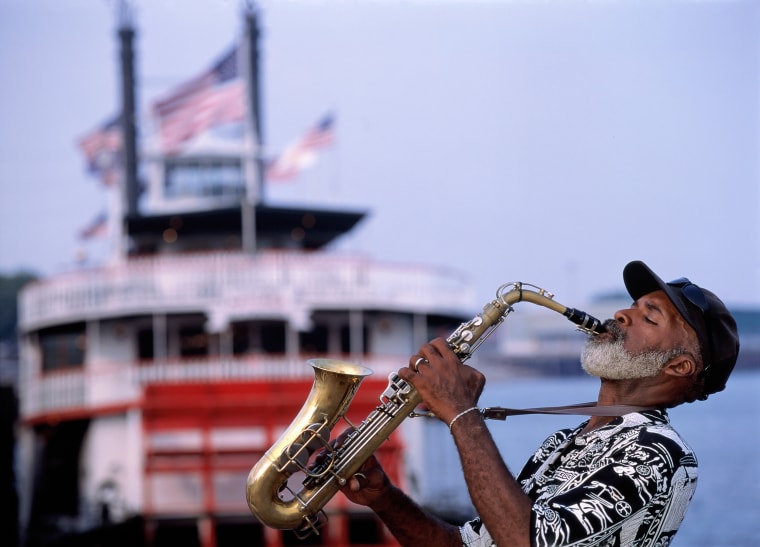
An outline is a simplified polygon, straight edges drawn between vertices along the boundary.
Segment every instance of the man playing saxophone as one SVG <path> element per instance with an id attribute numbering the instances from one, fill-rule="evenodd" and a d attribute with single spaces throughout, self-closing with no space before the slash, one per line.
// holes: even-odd
<path id="1" fill-rule="evenodd" d="M 670 425 L 666 409 L 703 399 L 723 389 L 737 359 L 739 345 L 736 323 L 722 302 L 712 293 L 682 278 L 667 284 L 642 262 L 637 261 L 627 264 L 623 273 L 625 285 L 634 302 L 630 308 L 617 311 L 605 324 L 606 332 L 589 339 L 580 359 L 586 372 L 600 378 L 598 406 L 635 405 L 646 409 L 617 416 L 594 416 L 573 429 L 559 431 L 549 436 L 516 477 L 504 463 L 477 405 L 486 380 L 482 373 L 462 363 L 443 338 L 423 345 L 398 374 L 417 389 L 425 405 L 449 427 L 459 453 L 468 491 L 479 516 L 461 526 L 449 525 L 422 509 L 390 481 L 375 458 L 371 457 L 341 490 L 349 499 L 372 509 L 404 546 L 539 546 L 572 545 L 644 546 L 669 544 L 680 525 L 696 487 L 697 463 L 694 453 Z"/>

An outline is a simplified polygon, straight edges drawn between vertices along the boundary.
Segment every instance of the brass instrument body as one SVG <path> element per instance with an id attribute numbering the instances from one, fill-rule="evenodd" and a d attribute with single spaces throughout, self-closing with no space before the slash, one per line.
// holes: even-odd
<path id="1" fill-rule="evenodd" d="M 284 489 L 289 477 L 308 464 L 308 456 L 312 453 L 326 447 L 331 430 L 346 412 L 362 380 L 372 374 L 371 370 L 352 363 L 328 359 L 315 359 L 307 362 L 314 368 L 315 378 L 311 391 L 300 411 L 289 427 L 251 470 L 248 477 L 246 491 L 249 508 L 260 521 L 273 528 L 286 529 L 300 529 L 317 511 L 309 511 L 309 506 L 329 501 L 316 493 L 309 495 L 307 501 L 296 496 L 288 500 L 281 499 L 279 493 Z M 304 511 L 309 515 L 306 519 L 301 515 Z"/>
<path id="2" fill-rule="evenodd" d="M 423 415 L 413 412 L 422 400 L 416 389 L 395 373 L 389 374 L 389 384 L 380 397 L 380 404 L 345 440 L 338 449 L 328 447 L 330 430 L 345 413 L 363 378 L 371 373 L 369 369 L 348 363 L 330 360 L 309 360 L 315 370 L 315 380 L 310 395 L 298 415 L 280 438 L 251 470 L 245 487 L 250 511 L 265 525 L 274 528 L 316 532 L 324 506 L 407 417 Z M 530 284 L 536 291 L 523 288 L 525 284 L 517 282 L 503 285 L 497 289 L 497 298 L 484 306 L 483 311 L 460 325 L 446 340 L 463 363 L 513 310 L 512 305 L 523 300 L 541 305 L 562 314 L 588 334 L 597 334 L 605 330 L 599 320 L 580 311 L 566 307 L 554 301 L 551 293 Z M 312 451 L 324 447 L 328 455 L 323 462 L 308 466 L 305 455 L 309 445 Z M 306 474 L 301 491 L 293 492 L 287 485 L 288 478 L 298 469 Z M 292 500 L 283 500 L 279 494 L 286 490 L 292 494 Z"/>

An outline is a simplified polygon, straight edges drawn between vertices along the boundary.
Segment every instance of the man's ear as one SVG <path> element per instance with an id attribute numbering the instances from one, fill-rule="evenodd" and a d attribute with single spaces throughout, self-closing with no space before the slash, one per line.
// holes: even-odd
<path id="1" fill-rule="evenodd" d="M 689 354 L 683 354 L 673 358 L 667 363 L 663 369 L 664 373 L 672 376 L 685 377 L 695 375 L 697 368 L 695 361 Z"/>

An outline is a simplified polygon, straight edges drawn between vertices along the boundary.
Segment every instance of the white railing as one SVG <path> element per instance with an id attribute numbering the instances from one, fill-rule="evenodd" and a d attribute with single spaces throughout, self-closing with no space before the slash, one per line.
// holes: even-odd
<path id="1" fill-rule="evenodd" d="M 137 404 L 141 397 L 144 386 L 152 384 L 175 383 L 205 383 L 258 380 L 263 381 L 274 381 L 286 379 L 314 379 L 313 371 L 304 358 L 268 357 L 257 356 L 242 358 L 212 358 L 200 360 L 171 360 L 149 364 L 110 365 L 106 368 L 102 366 L 95 370 L 79 369 L 68 371 L 58 371 L 27 379 L 21 386 L 21 417 L 28 419 L 47 414 L 79 412 L 123 405 Z M 355 362 L 373 370 L 373 378 L 385 379 L 391 371 L 395 371 L 406 363 L 405 358 L 396 356 L 370 357 Z"/>
<path id="2" fill-rule="evenodd" d="M 133 259 L 124 263 L 98 269 L 71 272 L 29 285 L 22 292 L 19 301 L 19 326 L 25 331 L 65 322 L 130 315 L 191 310 L 237 309 L 280 310 L 309 310 L 323 305 L 348 307 L 369 306 L 425 312 L 472 312 L 474 292 L 470 284 L 461 274 L 446 269 L 373 262 L 365 258 L 321 253 L 264 253 L 254 256 L 237 253 L 212 253 Z"/>

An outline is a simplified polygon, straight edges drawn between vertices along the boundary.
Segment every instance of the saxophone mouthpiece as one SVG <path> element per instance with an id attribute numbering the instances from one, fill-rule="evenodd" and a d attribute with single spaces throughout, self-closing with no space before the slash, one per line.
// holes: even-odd
<path id="1" fill-rule="evenodd" d="M 596 335 L 606 332 L 606 328 L 603 322 L 595 317 L 583 311 L 572 308 L 567 308 L 563 315 L 578 326 L 578 329 L 589 334 Z"/>

